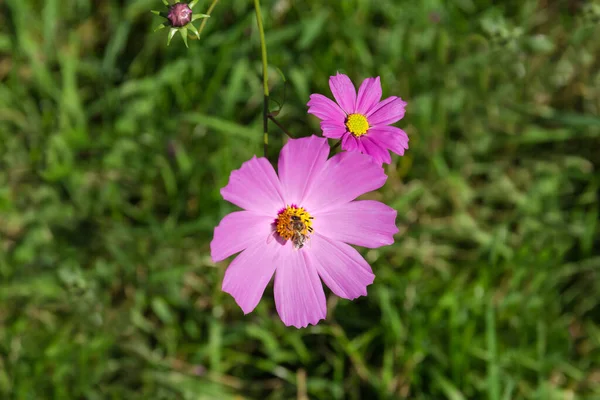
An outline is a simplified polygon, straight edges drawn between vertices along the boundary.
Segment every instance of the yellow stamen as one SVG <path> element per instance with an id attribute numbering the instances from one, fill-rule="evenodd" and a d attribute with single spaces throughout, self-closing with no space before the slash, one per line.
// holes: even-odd
<path id="1" fill-rule="evenodd" d="M 288 240 L 293 239 L 295 235 L 300 235 L 307 236 L 313 232 L 312 223 L 313 218 L 304 208 L 293 205 L 291 206 L 287 206 L 279 212 L 275 223 L 276 225 L 275 230 L 283 239 Z"/>
<path id="2" fill-rule="evenodd" d="M 369 126 L 366 116 L 359 114 L 351 114 L 347 116 L 346 126 L 351 134 L 352 133 L 355 137 L 359 137 L 367 133 Z"/>

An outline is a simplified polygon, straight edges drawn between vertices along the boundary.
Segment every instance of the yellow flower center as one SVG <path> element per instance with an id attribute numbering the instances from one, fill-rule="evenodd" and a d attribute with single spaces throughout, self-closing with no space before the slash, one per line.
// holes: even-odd
<path id="1" fill-rule="evenodd" d="M 359 137 L 367 133 L 369 126 L 366 116 L 359 114 L 351 114 L 347 116 L 346 126 L 351 134 L 352 133 L 355 137 Z"/>
<path id="2" fill-rule="evenodd" d="M 279 236 L 285 240 L 292 240 L 294 247 L 298 249 L 302 248 L 309 238 L 309 234 L 313 232 L 312 223 L 313 217 L 303 208 L 292 204 L 291 206 L 287 206 L 279 212 L 276 220 L 275 221 L 275 229 Z"/>

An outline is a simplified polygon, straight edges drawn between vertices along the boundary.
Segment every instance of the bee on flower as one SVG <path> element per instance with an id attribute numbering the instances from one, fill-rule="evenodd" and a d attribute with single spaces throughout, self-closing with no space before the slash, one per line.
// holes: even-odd
<path id="1" fill-rule="evenodd" d="M 397 211 L 380 202 L 371 200 L 355 201 L 358 196 L 381 187 L 387 179 L 382 167 L 372 161 L 371 157 L 357 152 L 342 152 L 328 159 L 330 148 L 326 138 L 313 136 L 289 141 L 280 152 L 277 174 L 267 158 L 253 158 L 231 173 L 229 183 L 220 191 L 224 199 L 244 209 L 225 216 L 214 230 L 214 237 L 211 243 L 211 257 L 215 263 L 239 252 L 225 272 L 222 289 L 233 297 L 244 313 L 253 312 L 274 274 L 274 295 L 277 312 L 285 325 L 301 328 L 313 324 L 326 317 L 326 301 L 321 280 L 339 297 L 353 299 L 367 294 L 367 286 L 374 282 L 374 275 L 368 263 L 351 245 L 373 248 L 393 244 L 394 234 L 398 232 L 395 222 Z"/>

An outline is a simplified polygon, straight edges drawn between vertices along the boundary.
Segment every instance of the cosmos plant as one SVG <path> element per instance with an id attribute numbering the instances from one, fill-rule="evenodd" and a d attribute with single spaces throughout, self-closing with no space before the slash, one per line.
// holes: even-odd
<path id="1" fill-rule="evenodd" d="M 396 232 L 396 210 L 378 201 L 355 199 L 359 196 L 381 188 L 387 179 L 382 164 L 391 164 L 391 152 L 401 156 L 408 148 L 408 137 L 404 131 L 392 125 L 404 117 L 406 102 L 395 96 L 383 99 L 380 77 L 365 78 L 357 91 L 349 76 L 338 73 L 330 78 L 329 84 L 334 101 L 321 94 L 312 94 L 307 104 L 309 113 L 320 119 L 322 135 L 294 138 L 269 111 L 269 91 L 267 71 L 267 52 L 259 0 L 253 0 L 260 38 L 263 79 L 263 137 L 264 157 L 253 157 L 231 173 L 228 184 L 220 190 L 223 198 L 241 209 L 225 216 L 216 227 L 210 246 L 212 260 L 217 263 L 237 254 L 226 269 L 221 290 L 230 294 L 246 315 L 254 310 L 272 279 L 276 311 L 285 325 L 302 328 L 326 318 L 326 302 L 323 283 L 337 296 L 350 300 L 367 295 L 367 287 L 374 282 L 375 275 L 369 264 L 353 246 L 376 248 L 393 244 Z M 189 31 L 199 38 L 206 21 L 197 30 L 191 22 L 208 17 L 219 0 L 213 0 L 206 14 L 195 14 L 192 9 L 198 1 L 170 3 L 163 0 L 168 11 L 154 13 L 167 19 L 158 29 L 169 27 L 168 44 L 178 30 L 186 45 Z M 268 127 L 270 119 L 291 137 L 280 151 L 277 168 L 267 159 Z M 328 139 L 338 140 L 331 149 Z M 341 151 L 330 155 L 339 146 Z"/>

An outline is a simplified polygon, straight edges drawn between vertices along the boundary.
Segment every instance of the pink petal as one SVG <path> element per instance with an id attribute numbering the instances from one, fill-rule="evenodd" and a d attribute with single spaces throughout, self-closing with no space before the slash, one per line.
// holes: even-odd
<path id="1" fill-rule="evenodd" d="M 378 142 L 386 148 L 390 149 L 393 152 L 400 155 L 404 155 L 404 151 L 409 147 L 408 145 L 409 139 L 406 133 L 402 130 L 396 127 L 390 126 L 381 126 L 370 129 L 368 135 L 372 140 Z"/>
<path id="2" fill-rule="evenodd" d="M 286 326 L 305 327 L 309 324 L 315 324 L 326 317 L 326 300 L 321 282 L 315 268 L 307 263 L 307 251 L 294 249 L 289 241 L 285 247 L 285 257 L 278 266 L 275 276 L 274 291 L 276 308 L 281 319 Z"/>
<path id="3" fill-rule="evenodd" d="M 250 211 L 239 211 L 228 214 L 224 217 L 214 231 L 214 237 L 210 244 L 211 252 L 211 257 L 214 263 L 220 261 L 234 254 L 244 250 L 252 244 L 256 243 L 258 239 L 263 238 L 265 242 L 272 229 L 273 216 L 268 216 L 256 214 Z"/>
<path id="4" fill-rule="evenodd" d="M 363 154 L 367 154 L 363 144 L 364 143 L 363 139 L 365 138 L 363 137 L 365 136 L 356 138 L 356 141 L 357 147 L 355 151 L 357 151 Z"/>
<path id="5" fill-rule="evenodd" d="M 315 232 L 332 240 L 369 248 L 376 248 L 392 244 L 394 240 L 394 235 L 399 231 L 395 223 L 397 211 L 381 202 L 370 200 L 354 201 L 337 207 L 326 212 L 314 214 L 313 227 Z"/>
<path id="6" fill-rule="evenodd" d="M 341 124 L 335 122 L 330 120 L 326 121 L 321 121 L 321 128 L 323 132 L 323 137 L 338 139 L 342 137 L 347 131 L 346 127 L 343 123 Z"/>
<path id="7" fill-rule="evenodd" d="M 344 243 L 329 239 L 319 234 L 316 234 L 311 237 L 311 246 L 309 255 L 309 259 L 326 285 L 338 296 L 344 298 L 352 300 L 358 297 L 367 295 L 367 286 L 373 283 L 375 277 L 369 265 L 359 253 L 352 247 Z"/>
<path id="8" fill-rule="evenodd" d="M 343 126 L 346 116 L 346 115 L 342 109 L 334 102 L 328 98 L 320 94 L 312 94 L 308 103 L 307 104 L 309 108 L 308 113 L 316 116 L 322 120 L 330 120 L 341 123 Z"/>
<path id="9" fill-rule="evenodd" d="M 224 187 L 220 191 L 224 199 L 244 209 L 249 210 L 262 215 L 267 215 L 272 217 L 276 216 L 278 210 L 285 206 L 283 198 L 283 192 L 278 178 L 273 168 L 266 158 L 258 158 L 255 156 L 248 161 L 243 163 L 240 169 L 232 171 L 230 176 L 229 183 Z"/>
<path id="10" fill-rule="evenodd" d="M 326 138 L 314 136 L 289 140 L 287 144 L 282 148 L 279 158 L 278 169 L 285 200 L 287 205 L 296 204 L 301 205 L 305 194 L 314 180 L 314 177 L 319 175 L 326 162 L 330 149 Z"/>
<path id="11" fill-rule="evenodd" d="M 281 263 L 281 255 L 283 246 L 275 240 L 268 244 L 266 239 L 257 242 L 249 247 L 241 253 L 234 259 L 226 270 L 222 286 L 223 291 L 232 295 L 236 302 L 245 314 L 252 312 L 260 300 L 268 283 L 269 283 L 277 265 Z"/>
<path id="12" fill-rule="evenodd" d="M 337 73 L 337 76 L 330 76 L 329 85 L 335 99 L 345 113 L 348 114 L 354 113 L 355 109 L 356 95 L 356 91 L 354 86 L 349 77 L 343 74 Z"/>
<path id="13" fill-rule="evenodd" d="M 381 187 L 385 182 L 387 178 L 382 167 L 374 162 L 371 157 L 357 152 L 342 152 L 329 159 L 319 175 L 315 178 L 314 183 L 304 201 L 309 212 L 323 212 L 354 200 L 358 196 Z"/>
<path id="14" fill-rule="evenodd" d="M 357 97 L 356 104 L 355 108 L 356 112 L 364 115 L 374 106 L 380 101 L 382 94 L 382 90 L 380 82 L 380 76 L 375 78 L 368 78 L 364 80 L 359 89 Z"/>
<path id="15" fill-rule="evenodd" d="M 357 139 L 353 134 L 349 133 L 342 137 L 342 142 L 341 146 L 342 150 L 349 151 L 347 152 L 360 151 Z"/>
<path id="16" fill-rule="evenodd" d="M 380 164 L 384 163 L 389 164 L 391 163 L 391 157 L 388 150 L 375 141 L 373 141 L 369 134 L 365 137 L 361 137 L 359 140 L 363 146 L 364 150 L 363 153 L 372 156 L 376 163 Z"/>
<path id="17" fill-rule="evenodd" d="M 407 103 L 400 98 L 393 96 L 386 99 L 381 102 L 367 113 L 367 119 L 371 127 L 374 127 L 382 125 L 388 125 L 394 123 L 403 118 L 405 111 L 405 107 Z"/>

